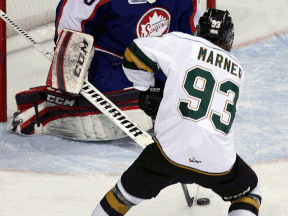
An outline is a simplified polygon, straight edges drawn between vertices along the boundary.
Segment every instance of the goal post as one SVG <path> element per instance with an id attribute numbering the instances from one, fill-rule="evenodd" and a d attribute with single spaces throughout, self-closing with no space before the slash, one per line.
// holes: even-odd
<path id="1" fill-rule="evenodd" d="M 207 9 L 211 7 L 215 9 L 216 9 L 216 0 L 207 0 Z"/>
<path id="2" fill-rule="evenodd" d="M 0 122 L 6 122 L 7 120 L 7 80 L 6 67 L 7 63 L 6 58 L 6 49 L 7 51 L 6 44 L 6 24 L 1 18 L 0 20 L 0 95 Z M 5 12 L 6 12 L 6 0 L 0 0 L 0 9 Z"/>
<path id="3" fill-rule="evenodd" d="M 56 13 L 56 8 L 60 0 L 51 0 L 47 1 L 39 0 L 0 0 L 0 9 L 10 17 L 22 28 L 34 37 L 38 43 L 40 43 L 53 40 L 54 34 L 54 24 Z M 6 122 L 8 118 L 12 117 L 11 114 L 11 107 L 8 105 L 11 104 L 10 98 L 7 97 L 13 83 L 6 80 L 8 79 L 7 68 L 9 71 L 9 63 L 7 66 L 7 54 L 26 48 L 30 46 L 11 26 L 6 24 L 1 18 L 0 20 L 0 122 Z"/>

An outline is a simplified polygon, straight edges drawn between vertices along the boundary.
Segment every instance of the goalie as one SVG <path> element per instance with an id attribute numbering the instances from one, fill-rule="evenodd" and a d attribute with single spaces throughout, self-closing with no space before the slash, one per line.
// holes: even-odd
<path id="1" fill-rule="evenodd" d="M 61 0 L 57 8 L 55 25 L 56 29 L 55 36 L 56 47 L 53 61 L 49 73 L 46 86 L 31 89 L 16 94 L 17 111 L 8 129 L 24 135 L 43 134 L 49 134 L 61 137 L 87 141 L 113 140 L 127 136 L 119 128 L 84 98 L 78 95 L 85 75 L 91 83 L 121 109 L 144 130 L 149 130 L 153 127 L 152 120 L 149 114 L 153 116 L 156 109 L 149 111 L 145 111 L 148 115 L 139 109 L 138 102 L 139 90 L 132 88 L 133 84 L 127 78 L 122 69 L 123 56 L 126 48 L 133 39 L 139 37 L 160 36 L 171 31 L 180 31 L 192 34 L 201 15 L 199 0 L 190 1 L 178 0 L 167 1 L 139 0 L 118 1 L 112 0 L 95 0 L 89 1 Z M 67 30 L 63 34 L 62 29 L 69 29 L 88 34 L 93 36 L 94 42 L 89 40 L 89 45 L 83 44 L 81 40 L 77 42 L 66 37 Z M 160 71 L 154 77 L 165 81 L 166 76 Z M 80 64 L 76 61 L 83 62 L 80 74 Z M 93 58 L 92 48 L 96 50 Z M 78 47 L 77 52 L 72 46 Z M 73 32 L 74 37 L 77 32 Z"/>
<path id="2" fill-rule="evenodd" d="M 24 135 L 41 134 L 51 134 L 56 136 L 80 140 L 89 141 L 110 140 L 117 139 L 127 136 L 124 132 L 89 102 L 79 94 L 82 88 L 84 80 L 87 76 L 89 66 L 94 55 L 93 38 L 91 35 L 65 29 L 61 31 L 60 35 L 55 48 L 53 59 L 47 78 L 46 86 L 33 88 L 16 94 L 16 100 L 18 111 L 14 114 L 14 118 L 9 125 L 8 129 Z M 142 110 L 138 109 L 137 101 L 133 99 L 138 97 L 139 91 L 132 89 L 128 89 L 110 94 L 106 96 L 121 109 L 144 130 L 148 130 L 152 128 L 152 122 L 151 117 L 147 116 Z"/>

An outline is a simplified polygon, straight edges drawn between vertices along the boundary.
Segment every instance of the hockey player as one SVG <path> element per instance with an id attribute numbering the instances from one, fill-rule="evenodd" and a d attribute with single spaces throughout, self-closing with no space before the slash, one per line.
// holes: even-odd
<path id="1" fill-rule="evenodd" d="M 61 0 L 56 11 L 56 24 L 55 42 L 57 42 L 63 29 L 68 29 L 92 35 L 94 39 L 93 45 L 96 50 L 88 74 L 89 81 L 119 107 L 144 130 L 150 130 L 153 126 L 151 118 L 142 111 L 137 104 L 139 91 L 132 88 L 132 84 L 125 75 L 121 66 L 125 50 L 129 43 L 136 38 L 152 36 L 160 36 L 171 31 L 180 31 L 192 34 L 200 16 L 200 7 L 199 0 L 99 0 Z M 88 141 L 111 140 L 127 136 L 118 127 L 102 114 L 81 96 L 75 97 L 65 93 L 61 86 L 53 86 L 51 69 L 47 81 L 47 86 L 52 88 L 42 87 L 20 92 L 16 96 L 17 107 L 18 111 L 9 129 L 25 135 L 40 134 L 50 134 L 62 137 Z M 155 74 L 158 79 L 166 80 L 165 75 L 160 71 Z M 68 62 L 69 53 L 64 50 L 62 59 Z M 66 47 L 65 40 L 61 41 L 56 48 Z M 38 106 L 42 104 L 41 108 L 34 106 L 35 102 Z M 55 65 L 52 69 L 58 70 Z M 59 88 L 62 92 L 57 91 Z"/>
<path id="2" fill-rule="evenodd" d="M 89 73 L 89 81 L 99 90 L 103 93 L 122 90 L 133 85 L 126 77 L 121 67 L 125 50 L 129 43 L 136 38 L 152 36 L 160 36 L 171 31 L 181 31 L 187 33 L 193 33 L 199 18 L 201 16 L 199 0 L 145 0 L 61 0 L 57 8 L 56 15 L 56 26 L 55 43 L 62 29 L 69 29 L 89 34 L 94 37 L 94 44 L 96 51 Z M 164 75 L 157 74 L 162 79 Z"/>
<path id="3" fill-rule="evenodd" d="M 126 49 L 124 62 L 123 66 L 125 73 L 136 89 L 142 91 L 139 98 L 140 108 L 152 113 L 157 112 L 155 127 L 155 142 L 147 146 L 136 160 L 124 173 L 113 188 L 108 192 L 93 211 L 92 216 L 104 216 L 125 215 L 129 209 L 145 200 L 156 196 L 163 188 L 176 183 L 195 183 L 211 189 L 225 201 L 232 202 L 228 211 L 229 216 L 254 216 L 258 215 L 261 199 L 260 189 L 258 185 L 258 179 L 255 173 L 235 152 L 232 127 L 239 101 L 239 97 L 244 81 L 244 72 L 238 61 L 230 53 L 234 38 L 234 29 L 231 17 L 228 11 L 217 10 L 209 8 L 200 19 L 194 36 L 178 32 L 173 32 L 160 37 L 143 38 L 134 40 Z M 164 89 L 154 84 L 154 74 L 160 66 L 167 78 Z M 150 102 L 155 105 L 157 97 L 161 101 L 158 112 L 152 107 Z"/>

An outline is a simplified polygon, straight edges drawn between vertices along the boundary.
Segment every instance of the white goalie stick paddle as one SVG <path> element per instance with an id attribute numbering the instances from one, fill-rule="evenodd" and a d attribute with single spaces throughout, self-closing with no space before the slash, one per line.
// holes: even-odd
<path id="1" fill-rule="evenodd" d="M 86 80 L 85 80 L 80 94 L 86 98 L 90 102 L 119 127 L 131 138 L 139 145 L 144 148 L 155 141 L 152 138 L 149 134 L 138 127 L 136 123 L 135 123 L 121 110 L 112 102 L 90 83 Z M 21 28 L 12 20 L 0 9 L 0 16 L 5 22 L 9 24 L 21 35 L 39 51 L 47 58 L 51 61 L 53 60 L 53 55 L 46 50 L 35 41 Z M 190 197 L 187 186 L 186 184 L 181 184 L 188 205 L 190 208 L 193 204 L 193 198 Z M 199 184 L 197 190 L 195 197 L 197 197 L 199 189 Z"/>

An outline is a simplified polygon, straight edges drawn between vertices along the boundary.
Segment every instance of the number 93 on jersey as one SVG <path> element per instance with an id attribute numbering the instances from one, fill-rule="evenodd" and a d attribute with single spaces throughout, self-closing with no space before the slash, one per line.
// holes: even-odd
<path id="1" fill-rule="evenodd" d="M 222 81 L 218 82 L 215 76 L 211 70 L 207 69 L 198 66 L 188 70 L 185 76 L 182 87 L 189 99 L 190 100 L 179 99 L 178 110 L 183 119 L 191 120 L 197 122 L 203 121 L 205 119 L 209 118 L 215 130 L 225 135 L 229 134 L 232 125 L 235 118 L 237 106 L 236 107 L 239 96 L 239 86 L 236 82 L 229 78 Z"/>

